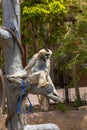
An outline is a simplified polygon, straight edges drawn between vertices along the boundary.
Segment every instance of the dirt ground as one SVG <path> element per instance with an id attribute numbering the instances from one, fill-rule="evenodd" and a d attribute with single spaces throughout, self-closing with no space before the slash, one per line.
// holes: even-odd
<path id="1" fill-rule="evenodd" d="M 52 123 L 57 124 L 59 126 L 60 130 L 87 130 L 87 104 L 86 106 L 79 109 L 74 108 L 69 109 L 64 112 L 60 111 L 59 109 L 55 107 L 54 103 L 53 102 L 53 106 L 51 105 L 52 107 L 51 107 L 49 111 L 45 112 L 44 112 L 40 110 L 39 109 L 39 104 L 37 98 L 37 97 L 38 96 L 34 95 L 29 94 L 29 97 L 33 105 L 34 109 L 33 113 L 29 112 L 29 111 L 28 109 L 27 113 L 28 112 L 25 116 L 26 116 L 27 123 L 30 124 L 37 124 Z M 4 123 L 6 118 L 6 117 L 5 113 L 4 115 L 0 115 L 0 130 L 6 130 Z M 86 88 L 82 88 L 81 91 L 81 92 L 85 91 L 83 92 L 87 92 L 87 86 Z M 63 97 L 63 90 L 60 90 L 59 93 L 60 96 Z M 72 95 L 74 92 L 72 89 L 73 92 Z M 68 107 L 70 108 L 70 106 Z"/>
<path id="2" fill-rule="evenodd" d="M 31 114 L 27 116 L 27 119 L 28 123 L 33 124 L 50 123 L 48 122 L 56 124 L 59 126 L 60 130 L 87 130 L 87 111 L 83 110 L 71 110 L 73 111 L 62 112 L 58 111 L 42 112 Z"/>
<path id="3" fill-rule="evenodd" d="M 60 129 L 61 130 L 87 130 L 87 110 L 82 109 L 80 110 L 69 110 L 65 112 L 61 112 L 60 110 L 54 110 L 46 112 L 39 112 L 35 111 L 37 112 L 34 111 L 33 113 L 26 114 L 27 123 L 30 124 L 38 124 L 49 123 L 53 123 L 58 125 Z M 0 118 L 0 130 L 6 130 L 5 125 L 4 127 L 4 122 L 6 118 L 6 115 L 1 115 Z"/>

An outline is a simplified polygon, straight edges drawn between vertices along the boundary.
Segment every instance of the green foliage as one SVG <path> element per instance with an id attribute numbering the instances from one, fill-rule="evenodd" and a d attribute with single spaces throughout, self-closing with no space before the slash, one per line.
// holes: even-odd
<path id="1" fill-rule="evenodd" d="M 53 58 L 57 57 L 58 61 L 58 70 L 62 71 L 64 70 L 68 70 L 68 73 L 69 71 L 71 76 L 72 72 L 73 65 L 77 65 L 78 67 L 78 75 L 80 75 L 80 76 L 84 74 L 84 72 L 87 72 L 87 67 L 80 67 L 87 62 L 87 32 L 86 26 L 87 28 L 87 1 L 85 0 L 81 1 L 73 0 L 35 0 L 27 0 L 21 3 L 21 12 L 22 20 L 21 18 L 22 30 L 23 34 L 24 32 L 25 38 L 22 42 L 24 43 L 28 43 L 29 47 L 29 56 L 39 49 L 43 47 L 46 47 L 51 48 L 54 50 L 55 50 L 54 56 Z M 36 46 L 36 50 L 35 49 Z"/>
<path id="2" fill-rule="evenodd" d="M 80 107 L 82 104 L 82 103 L 81 99 L 76 99 L 74 103 L 76 107 Z"/>
<path id="3" fill-rule="evenodd" d="M 2 23 L 2 10 L 0 10 L 0 26 Z"/>
<path id="4" fill-rule="evenodd" d="M 67 108 L 65 104 L 63 103 L 59 103 L 58 102 L 57 107 L 60 111 L 65 112 L 67 111 Z"/>
<path id="5" fill-rule="evenodd" d="M 63 19 L 66 13 L 66 9 L 64 5 L 62 0 L 35 0 L 37 1 L 31 0 L 32 1 L 28 0 L 21 4 L 21 14 L 22 20 L 21 18 L 22 31 L 25 36 L 24 40 L 22 40 L 23 45 L 24 44 L 28 44 L 29 48 L 29 57 L 31 57 L 33 53 L 34 53 L 41 48 L 45 47 L 50 48 L 50 46 L 56 46 L 56 44 L 59 38 L 59 36 L 61 40 L 61 36 L 64 32 L 65 28 L 64 26 L 60 26 L 60 24 L 62 24 Z M 32 53 L 31 51 L 32 49 Z"/>
<path id="6" fill-rule="evenodd" d="M 33 20 L 31 21 L 37 20 L 37 18 L 42 21 L 45 22 L 47 20 L 51 19 L 51 18 L 55 16 L 53 15 L 57 15 L 57 16 L 61 14 L 61 15 L 66 12 L 65 6 L 64 6 L 62 1 L 60 0 L 61 1 L 57 0 L 48 0 L 42 1 L 44 0 L 39 1 L 35 1 L 31 0 L 31 3 L 30 0 L 27 0 L 27 2 L 25 2 L 21 5 L 22 7 L 22 17 L 25 17 L 25 20 L 31 20 L 29 21 Z"/>
<path id="7" fill-rule="evenodd" d="M 85 0 L 82 2 L 77 1 L 73 0 L 72 1 L 68 0 L 64 1 L 66 2 L 66 7 L 68 7 L 67 10 L 67 17 L 71 17 L 72 18 L 71 20 L 67 18 L 67 21 L 65 22 L 66 30 L 65 34 L 62 40 L 61 39 L 61 44 L 57 51 L 56 51 L 55 55 L 61 59 L 61 58 L 67 61 L 64 63 L 66 64 L 62 65 L 63 60 L 61 60 L 59 61 L 61 65 L 60 70 L 62 67 L 62 69 L 66 68 L 67 69 L 72 70 L 74 64 L 79 65 L 78 70 L 78 72 L 81 72 L 80 64 L 81 65 L 85 63 L 86 63 L 87 59 L 87 35 L 86 30 L 87 32 L 86 28 L 87 24 L 87 15 L 86 17 L 87 13 L 86 9 L 87 7 L 87 2 Z M 76 20 L 74 24 L 73 22 L 73 18 L 74 19 Z M 83 70 L 87 72 L 85 67 Z M 84 8 L 83 6 L 84 4 Z"/>
<path id="8" fill-rule="evenodd" d="M 3 57 L 4 56 L 0 55 L 0 67 L 3 66 Z"/>
<path id="9" fill-rule="evenodd" d="M 28 2 L 24 4 L 24 2 L 22 6 L 23 6 L 23 15 L 26 14 L 28 15 L 28 17 L 38 16 L 39 15 L 43 15 L 44 14 L 45 15 L 53 13 L 55 14 L 57 12 L 58 13 L 65 10 L 65 7 L 64 6 L 60 1 L 50 0 L 50 2 L 46 2 L 49 0 L 43 1 L 45 2 L 40 1 L 38 2 L 34 1 L 34 4 L 32 4 L 33 2 L 33 0 L 31 0 L 31 2 L 29 2 L 29 0 L 26 1 Z"/>

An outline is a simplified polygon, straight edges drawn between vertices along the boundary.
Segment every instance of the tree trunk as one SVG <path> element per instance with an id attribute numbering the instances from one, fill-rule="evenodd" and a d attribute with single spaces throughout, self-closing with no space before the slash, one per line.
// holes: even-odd
<path id="1" fill-rule="evenodd" d="M 0 114 L 4 113 L 3 112 L 4 105 L 5 97 L 5 84 L 3 74 L 1 68 L 0 71 Z M 2 86 L 2 87 L 1 88 L 1 86 Z"/>
<path id="2" fill-rule="evenodd" d="M 5 70 L 6 74 L 13 74 L 17 72 L 19 72 L 23 69 L 22 67 L 21 54 L 18 47 L 16 42 L 13 38 L 9 33 L 10 32 L 8 32 L 4 30 L 3 33 L 4 34 L 8 35 L 7 36 L 5 40 L 3 39 L 4 50 L 5 64 Z M 8 28 L 13 30 L 17 37 L 18 38 L 20 39 L 20 13 L 19 0 L 4 0 L 2 1 L 3 11 L 3 24 L 2 22 L 3 26 L 4 26 Z M 10 115 L 14 109 L 15 108 L 17 107 L 17 103 L 19 95 L 15 94 L 13 89 L 15 88 L 14 84 L 10 83 L 11 82 L 6 81 L 7 97 L 7 103 L 8 115 Z M 15 112 L 14 116 L 11 119 L 8 124 L 8 130 L 20 130 L 21 127 L 17 113 Z"/>
<path id="3" fill-rule="evenodd" d="M 82 101 L 81 100 L 79 90 L 79 88 L 77 82 L 77 70 L 76 65 L 73 65 L 73 71 L 72 69 L 73 77 L 73 82 L 75 90 L 76 96 L 76 100 Z"/>
<path id="4" fill-rule="evenodd" d="M 19 0 L 4 0 L 2 1 L 3 13 L 3 26 L 7 27 L 5 28 L 7 29 L 0 28 L 0 43 L 3 43 L 4 49 L 5 73 L 7 75 L 11 75 L 16 73 L 20 73 L 23 74 L 22 58 L 20 50 L 17 42 L 13 37 L 9 31 L 8 31 L 9 29 L 13 31 L 18 39 L 20 39 L 20 6 Z M 18 103 L 18 99 L 20 95 L 21 91 L 21 85 L 22 77 L 21 80 L 18 78 L 12 78 L 11 76 L 10 80 L 6 80 L 6 87 L 7 99 L 7 103 L 8 115 L 12 114 L 11 115 L 13 116 L 9 119 L 8 118 L 8 122 L 7 126 L 8 130 L 36 130 L 40 129 L 47 130 L 45 129 L 55 130 L 59 130 L 59 129 L 56 125 L 52 124 L 38 125 L 32 126 L 28 125 L 24 125 L 22 128 L 21 119 L 18 117 L 21 117 L 21 113 L 17 114 L 16 111 Z M 29 83 L 28 83 L 26 87 L 27 92 L 31 92 L 31 93 L 40 95 L 41 94 L 50 98 L 56 101 L 60 101 L 61 99 L 59 96 L 53 95 L 53 88 L 52 86 L 48 86 L 44 88 L 39 88 L 36 86 L 32 85 L 31 87 Z M 0 94 L 1 96 L 1 91 Z M 9 79 L 8 77 L 7 79 Z"/>
<path id="5" fill-rule="evenodd" d="M 27 56 L 26 51 L 26 44 L 23 45 L 24 52 L 23 61 L 22 59 L 23 68 L 27 65 L 26 56 Z"/>
<path id="6" fill-rule="evenodd" d="M 38 38 L 38 34 L 37 29 L 34 28 L 32 23 L 30 22 L 29 24 L 31 25 L 29 25 L 32 36 L 34 43 L 34 50 L 36 54 L 39 50 Z"/>
<path id="7" fill-rule="evenodd" d="M 69 90 L 68 92 L 69 79 L 68 71 L 66 70 L 65 69 L 64 78 L 64 82 L 65 94 L 65 102 L 68 103 L 69 103 Z"/>
<path id="8" fill-rule="evenodd" d="M 2 7 L 2 0 L 0 0 L 0 10 Z"/>

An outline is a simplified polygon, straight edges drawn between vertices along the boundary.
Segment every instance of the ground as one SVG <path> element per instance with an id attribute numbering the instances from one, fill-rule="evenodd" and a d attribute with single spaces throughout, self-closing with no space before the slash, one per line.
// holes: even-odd
<path id="1" fill-rule="evenodd" d="M 37 112 L 31 113 L 26 116 L 27 120 L 27 123 L 31 124 L 35 124 L 48 123 L 52 123 L 57 124 L 60 128 L 60 130 L 87 130 L 87 111 L 85 110 L 71 110 L 64 112 L 62 112 L 58 110 L 53 110 L 55 111 L 41 112 Z M 6 130 L 4 124 L 5 118 L 6 120 L 6 115 L 2 115 L 0 118 L 0 130 Z"/>
<path id="2" fill-rule="evenodd" d="M 57 106 L 59 105 L 57 104 L 53 104 L 55 103 L 51 101 L 50 107 L 49 111 L 45 112 L 41 111 L 39 108 L 38 99 L 37 101 L 37 96 L 31 95 L 29 94 L 30 99 L 33 105 L 33 113 L 29 112 L 29 107 L 27 111 L 28 113 L 26 115 L 27 123 L 30 124 L 35 124 L 52 123 L 57 124 L 59 126 L 60 130 L 87 130 L 87 105 L 82 107 L 76 108 L 78 107 L 67 106 L 67 108 L 63 107 L 65 106 L 60 107 L 58 107 L 62 105 Z M 6 129 L 4 125 L 5 120 L 6 118 L 6 114 L 2 114 L 4 115 L 0 115 L 0 130 L 6 130 Z M 81 91 L 83 95 L 83 91 L 86 92 L 87 92 L 87 87 L 86 89 L 83 90 L 83 88 Z M 63 94 L 62 91 L 59 92 L 60 96 L 64 95 Z M 62 111 L 60 110 L 62 107 Z"/>
<path id="3" fill-rule="evenodd" d="M 58 111 L 42 112 L 31 114 L 27 117 L 27 119 L 28 123 L 32 124 L 36 124 L 41 123 L 39 124 L 44 123 L 50 123 L 48 122 L 56 124 L 59 126 L 60 130 L 87 130 L 87 111 L 83 110 L 71 110 L 73 111 L 62 112 Z"/>

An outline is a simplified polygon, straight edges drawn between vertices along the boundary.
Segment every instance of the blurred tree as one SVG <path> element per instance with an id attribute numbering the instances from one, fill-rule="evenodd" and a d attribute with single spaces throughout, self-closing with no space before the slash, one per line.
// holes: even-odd
<path id="1" fill-rule="evenodd" d="M 85 0 L 81 1 L 81 0 L 54 0 L 35 0 L 37 1 L 31 0 L 25 0 L 27 1 L 22 0 L 21 5 L 21 18 L 22 32 L 25 37 L 23 41 L 22 39 L 23 44 L 27 44 L 27 45 L 29 49 L 29 57 L 30 57 L 42 47 L 46 47 L 51 49 L 56 52 L 53 56 L 54 61 L 56 62 L 52 65 L 57 67 L 55 68 L 59 74 L 64 73 L 62 74 L 63 78 L 67 80 L 65 81 L 61 81 L 66 83 L 68 79 L 73 79 L 73 83 L 71 82 L 71 83 L 76 89 L 76 97 L 80 99 L 79 89 L 77 83 L 81 76 L 87 72 L 87 67 L 83 67 L 81 66 L 87 62 L 87 43 L 86 45 L 87 37 L 87 10 L 87 1 Z M 73 67 L 76 66 L 76 71 L 74 75 L 73 71 Z M 67 74 L 69 76 L 68 78 L 64 78 Z M 71 81 L 68 81 L 69 84 L 70 82 Z M 68 72 L 68 74 L 65 73 Z"/>
<path id="2" fill-rule="evenodd" d="M 65 64 L 60 67 L 64 70 L 67 69 L 70 71 L 69 75 L 71 76 L 73 80 L 73 84 L 74 86 L 76 91 L 76 95 L 77 99 L 80 99 L 80 97 L 78 85 L 77 83 L 78 81 L 85 72 L 87 73 L 87 67 L 84 68 L 83 66 L 87 61 L 87 35 L 86 31 L 87 27 L 87 9 L 86 11 L 87 6 L 87 2 L 86 0 L 80 1 L 71 0 L 68 0 L 64 1 L 66 5 L 67 10 L 67 14 L 64 21 L 65 21 L 65 25 L 67 29 L 67 33 L 65 34 L 63 39 L 61 39 L 62 44 L 61 45 L 58 49 L 57 53 L 56 51 L 58 57 L 60 57 L 59 59 L 61 59 L 61 57 L 65 57 L 63 58 L 67 57 L 66 60 Z M 61 60 L 59 61 L 61 62 Z M 59 63 L 61 64 L 63 63 Z"/>
<path id="3" fill-rule="evenodd" d="M 63 18 L 66 12 L 66 9 L 64 5 L 62 0 L 35 0 L 37 1 L 32 0 L 28 0 L 24 2 L 22 2 L 21 6 L 22 10 L 21 8 L 22 21 L 21 19 L 22 29 L 25 36 L 24 42 L 27 43 L 29 43 L 29 48 L 32 49 L 32 52 L 29 50 L 31 53 L 30 57 L 32 54 L 33 53 L 37 52 L 40 48 L 45 47 L 53 48 L 51 47 L 56 46 L 56 42 L 57 43 L 59 38 L 57 37 L 61 37 L 61 33 L 63 33 L 64 29 L 64 26 L 59 26 L 62 25 Z M 59 31 L 61 30 L 61 32 Z"/>
<path id="4" fill-rule="evenodd" d="M 0 68 L 2 68 L 3 70 L 4 64 L 3 52 L 2 45 L 0 43 Z M 1 4 L 1 0 L 0 1 L 0 26 L 2 23 L 2 13 Z"/>

